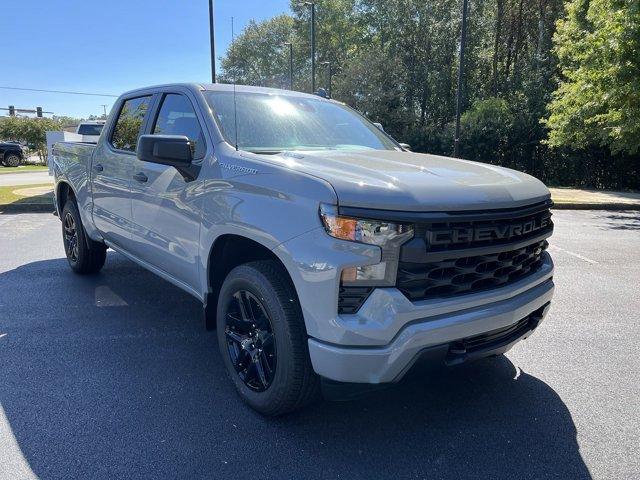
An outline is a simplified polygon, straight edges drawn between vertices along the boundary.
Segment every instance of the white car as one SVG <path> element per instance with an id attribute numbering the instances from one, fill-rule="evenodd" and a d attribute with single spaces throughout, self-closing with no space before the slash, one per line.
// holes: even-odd
<path id="1" fill-rule="evenodd" d="M 83 136 L 83 141 L 93 143 L 97 143 L 102 130 L 105 124 L 105 120 L 98 120 L 96 121 L 86 121 L 82 122 L 78 125 L 76 129 L 76 133 Z"/>

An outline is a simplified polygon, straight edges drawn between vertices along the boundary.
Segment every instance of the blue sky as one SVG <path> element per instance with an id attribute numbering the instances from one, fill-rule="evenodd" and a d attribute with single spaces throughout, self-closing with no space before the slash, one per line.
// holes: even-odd
<path id="1" fill-rule="evenodd" d="M 208 0 L 2 0 L 0 12 L 5 20 L 10 20 L 12 35 L 4 36 L 0 44 L 0 56 L 3 65 L 0 86 L 115 94 L 137 87 L 161 83 L 187 81 L 210 82 Z M 81 117 L 102 113 L 104 103 L 111 107 L 114 98 L 13 91 L 0 89 L 0 107 L 34 108 L 40 106 L 56 114 Z M 236 36 L 251 19 L 261 20 L 289 10 L 289 0 L 215 0 L 217 58 L 222 55 L 231 41 L 231 16 L 234 16 Z"/>

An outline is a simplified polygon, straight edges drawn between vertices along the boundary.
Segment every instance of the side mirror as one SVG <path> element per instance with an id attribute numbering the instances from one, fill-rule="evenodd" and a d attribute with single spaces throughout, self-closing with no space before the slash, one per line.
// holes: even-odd
<path id="1" fill-rule="evenodd" d="M 137 147 L 137 157 L 142 161 L 171 166 L 175 167 L 187 181 L 194 180 L 199 172 L 201 166 L 192 164 L 193 156 L 192 145 L 190 141 L 186 136 L 174 135 L 143 135 L 139 137 Z"/>
<path id="2" fill-rule="evenodd" d="M 378 122 L 373 122 L 374 125 L 379 129 L 384 132 L 384 129 L 382 124 Z"/>
<path id="3" fill-rule="evenodd" d="M 411 146 L 409 144 L 405 143 L 399 143 L 399 144 L 404 150 L 411 151 Z"/>

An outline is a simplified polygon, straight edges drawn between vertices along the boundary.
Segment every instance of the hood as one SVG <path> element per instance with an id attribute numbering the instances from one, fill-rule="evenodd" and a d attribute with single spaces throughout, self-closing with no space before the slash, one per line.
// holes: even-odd
<path id="1" fill-rule="evenodd" d="M 289 167 L 327 180 L 334 187 L 340 206 L 347 206 L 389 210 L 412 211 L 442 211 L 511 208 L 539 202 L 550 198 L 550 193 L 543 183 L 529 175 L 513 170 L 488 164 L 434 155 L 409 152 L 373 150 L 343 151 L 307 151 L 284 152 L 270 158 Z"/>

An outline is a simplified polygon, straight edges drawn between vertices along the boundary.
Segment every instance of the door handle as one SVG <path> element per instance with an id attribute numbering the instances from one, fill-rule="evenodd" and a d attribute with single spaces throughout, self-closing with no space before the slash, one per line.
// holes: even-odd
<path id="1" fill-rule="evenodd" d="M 147 182 L 148 178 L 144 173 L 140 172 L 138 173 L 133 175 L 133 177 L 136 181 L 141 182 Z"/>
<path id="2" fill-rule="evenodd" d="M 102 172 L 104 169 L 102 165 L 100 164 L 96 164 L 92 167 L 98 172 Z"/>

